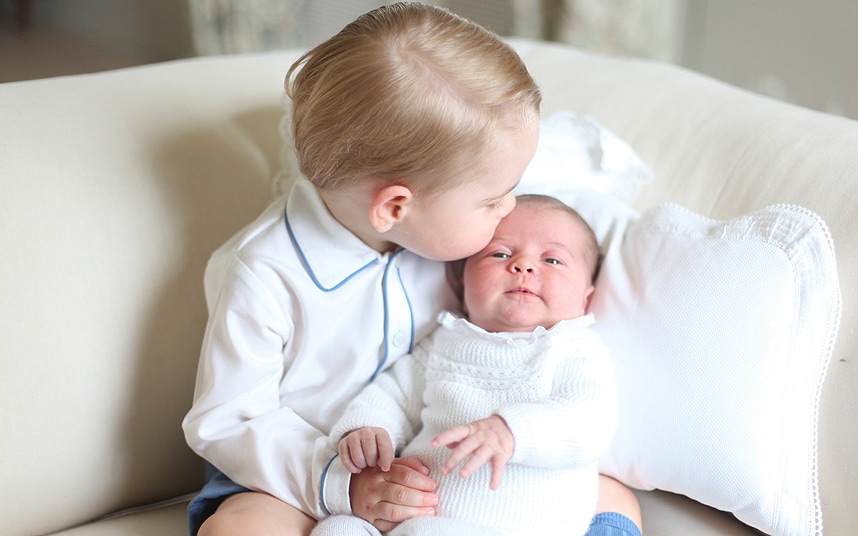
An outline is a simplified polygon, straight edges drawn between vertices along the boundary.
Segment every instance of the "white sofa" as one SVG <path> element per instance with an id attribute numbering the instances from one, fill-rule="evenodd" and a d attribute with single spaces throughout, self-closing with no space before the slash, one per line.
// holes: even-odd
<path id="1" fill-rule="evenodd" d="M 202 483 L 202 464 L 184 444 L 180 422 L 190 403 L 200 341 L 206 317 L 202 288 L 203 268 L 211 251 L 264 208 L 270 198 L 271 180 L 280 167 L 279 133 L 283 76 L 297 52 L 289 51 L 245 56 L 199 58 L 96 74 L 0 85 L 0 415 L 0 534 L 8 536 L 56 533 L 66 535 L 186 534 L 185 501 Z M 591 116 L 627 141 L 653 170 L 655 178 L 634 202 L 638 210 L 669 200 L 712 218 L 725 219 L 775 203 L 801 204 L 820 215 L 829 225 L 836 249 L 843 301 L 842 324 L 822 394 L 819 428 L 819 481 L 825 533 L 835 536 L 858 535 L 858 332 L 858 210 L 858 123 L 769 100 L 674 67 L 643 61 L 599 57 L 562 46 L 514 41 L 545 94 L 544 115 L 566 109 Z M 731 516 L 678 495 L 657 491 L 639 493 L 647 536 L 755 534 Z"/>

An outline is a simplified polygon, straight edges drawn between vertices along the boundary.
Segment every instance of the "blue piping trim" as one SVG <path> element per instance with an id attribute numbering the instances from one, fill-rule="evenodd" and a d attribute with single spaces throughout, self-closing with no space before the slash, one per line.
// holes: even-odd
<path id="1" fill-rule="evenodd" d="M 378 263 L 378 259 L 373 260 L 346 277 L 337 284 L 329 288 L 324 287 L 314 273 L 298 241 L 290 224 L 286 207 L 284 207 L 284 220 L 287 232 L 304 266 L 315 285 L 324 292 L 331 292 L 341 287 L 362 271 Z M 374 381 L 388 360 L 389 356 L 389 306 L 387 288 L 387 281 L 390 269 L 395 258 L 406 249 L 399 249 L 392 253 L 385 268 L 382 280 L 384 308 L 384 352 L 381 362 L 371 376 L 370 382 Z M 399 269 L 397 266 L 397 275 L 409 310 L 410 320 L 409 354 L 413 348 L 415 330 L 413 312 L 411 302 L 401 278 Z M 323 503 L 321 508 L 326 509 Z"/>
<path id="2" fill-rule="evenodd" d="M 336 454 L 328 461 L 325 467 L 321 476 L 320 483 L 319 494 L 320 506 L 324 513 L 329 516 L 333 515 L 327 506 L 325 499 L 325 487 L 327 475 L 332 464 L 339 456 L 339 454 Z"/>
<path id="3" fill-rule="evenodd" d="M 413 310 L 407 290 L 401 278 L 399 267 L 397 267 L 397 274 L 399 278 L 401 287 L 406 300 L 407 305 L 409 310 L 410 320 L 410 335 L 409 348 L 408 353 L 412 353 L 413 349 L 415 334 L 414 315 Z"/>
<path id="4" fill-rule="evenodd" d="M 388 287 L 387 282 L 390 269 L 394 264 L 395 258 L 400 254 L 406 250 L 400 249 L 392 253 L 385 268 L 382 281 L 384 308 L 384 330 L 383 334 L 384 340 L 384 351 L 382 359 L 378 366 L 371 376 L 370 382 L 374 381 L 388 360 L 390 352 L 389 349 L 389 339 L 390 317 L 388 294 L 387 289 Z M 401 277 L 400 282 L 401 285 Z"/>
<path id="5" fill-rule="evenodd" d="M 373 260 L 346 277 L 337 284 L 329 288 L 324 287 L 318 279 L 313 271 L 296 238 L 288 218 L 288 214 L 284 207 L 284 220 L 287 231 L 295 247 L 302 262 L 315 285 L 321 290 L 325 292 L 331 292 L 341 287 L 358 274 L 369 267 L 377 263 L 378 259 Z"/>

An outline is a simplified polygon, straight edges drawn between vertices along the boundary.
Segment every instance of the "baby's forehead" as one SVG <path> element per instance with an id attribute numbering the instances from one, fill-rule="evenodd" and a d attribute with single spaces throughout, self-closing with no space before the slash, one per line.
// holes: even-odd
<path id="1" fill-rule="evenodd" d="M 546 217 L 544 213 L 539 213 L 540 221 L 535 224 L 529 219 L 530 224 L 523 222 L 517 222 L 512 219 L 500 224 L 489 245 L 516 247 L 537 247 L 543 249 L 552 249 L 561 248 L 576 251 L 581 249 L 586 244 L 587 240 L 585 229 L 581 228 L 574 219 L 562 215 L 550 217 Z"/>
<path id="2" fill-rule="evenodd" d="M 556 223 L 551 229 L 549 236 L 555 243 L 564 245 L 573 252 L 582 252 L 586 255 L 593 253 L 598 255 L 598 241 L 590 226 L 574 209 L 554 199 L 547 200 L 540 197 L 526 199 L 517 205 L 513 212 L 527 213 L 529 217 L 534 217 L 544 223 Z M 534 240 L 541 237 L 538 234 L 534 234 Z M 499 231 L 503 231 L 499 225 Z"/>
<path id="3" fill-rule="evenodd" d="M 556 229 L 559 230 L 565 228 L 577 231 L 586 232 L 589 228 L 586 222 L 573 210 L 565 206 L 550 204 L 538 201 L 530 201 L 525 204 L 517 204 L 513 212 L 526 213 L 544 223 L 551 221 L 561 220 L 563 227 Z"/>

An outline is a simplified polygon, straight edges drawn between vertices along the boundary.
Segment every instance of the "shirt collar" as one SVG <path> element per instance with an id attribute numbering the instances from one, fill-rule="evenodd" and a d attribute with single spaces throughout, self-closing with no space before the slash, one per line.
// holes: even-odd
<path id="1" fill-rule="evenodd" d="M 328 210 L 315 188 L 304 178 L 297 180 L 290 193 L 286 204 L 285 215 L 285 225 L 295 248 L 310 276 L 318 287 L 325 291 L 331 291 L 344 284 L 355 275 L 365 269 L 380 262 L 386 262 L 389 255 L 379 253 L 368 246 L 336 220 Z"/>

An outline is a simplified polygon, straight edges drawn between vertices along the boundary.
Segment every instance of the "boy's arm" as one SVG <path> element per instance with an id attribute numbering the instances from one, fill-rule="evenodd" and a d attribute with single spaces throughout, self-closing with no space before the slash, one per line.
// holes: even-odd
<path id="1" fill-rule="evenodd" d="M 315 475 L 319 470 L 312 465 L 317 444 L 327 437 L 318 428 L 295 413 L 281 397 L 279 385 L 288 371 L 282 353 L 284 345 L 291 337 L 292 320 L 284 316 L 283 308 L 246 267 L 236 262 L 222 292 L 210 302 L 211 310 L 202 348 L 193 405 L 183 422 L 186 440 L 192 449 L 242 486 L 271 494 L 311 515 L 321 516 Z"/>
<path id="2" fill-rule="evenodd" d="M 610 444 L 614 434 L 618 416 L 618 397 L 615 378 L 609 354 L 601 340 L 592 332 L 587 332 L 588 336 L 576 341 L 576 354 L 563 361 L 557 366 L 551 395 L 547 400 L 531 403 L 513 404 L 502 408 L 497 412 L 506 422 L 515 437 L 515 449 L 511 462 L 540 467 L 576 468 L 595 463 Z"/>

